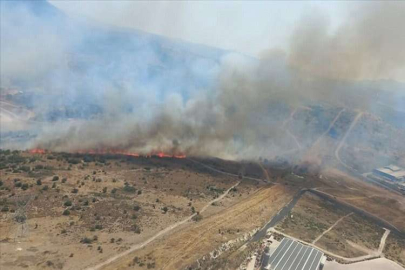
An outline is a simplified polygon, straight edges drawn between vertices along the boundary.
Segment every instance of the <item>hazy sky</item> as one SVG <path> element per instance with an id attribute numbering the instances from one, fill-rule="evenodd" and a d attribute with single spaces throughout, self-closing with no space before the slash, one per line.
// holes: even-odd
<path id="1" fill-rule="evenodd" d="M 332 1 L 325 2 L 317 1 L 176 1 L 169 2 L 161 1 L 83 1 L 66 1 L 56 0 L 50 2 L 67 13 L 73 15 L 85 16 L 107 24 L 132 28 L 191 42 L 203 44 L 244 53 L 253 56 L 258 56 L 262 51 L 270 48 L 285 47 L 292 31 L 301 17 L 310 12 L 318 12 L 328 16 L 332 27 L 340 24 L 345 18 L 348 8 L 356 3 Z"/>

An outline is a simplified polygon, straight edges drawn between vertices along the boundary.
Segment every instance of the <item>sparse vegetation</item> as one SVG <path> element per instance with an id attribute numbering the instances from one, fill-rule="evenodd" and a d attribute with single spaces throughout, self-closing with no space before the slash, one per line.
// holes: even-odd
<path id="1" fill-rule="evenodd" d="M 196 222 L 200 221 L 204 218 L 203 217 L 201 214 L 197 213 L 197 214 L 193 216 L 192 220 Z"/>

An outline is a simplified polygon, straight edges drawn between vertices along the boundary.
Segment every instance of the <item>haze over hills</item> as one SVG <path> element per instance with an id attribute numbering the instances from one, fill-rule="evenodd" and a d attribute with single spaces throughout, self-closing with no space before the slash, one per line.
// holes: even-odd
<path id="1" fill-rule="evenodd" d="M 405 20 L 399 3 L 362 3 L 358 14 L 333 32 L 314 15 L 304 20 L 291 35 L 293 41 L 290 47 L 279 50 L 269 49 L 260 60 L 237 53 L 98 23 L 84 18 L 71 17 L 44 1 L 0 1 L 1 18 L 0 170 L 0 269 L 29 269 L 133 269 L 191 270 L 222 269 L 255 270 L 297 265 L 296 269 L 340 269 L 349 265 L 355 269 L 369 266 L 368 262 L 377 262 L 383 270 L 402 269 L 405 264 L 405 83 L 389 80 L 391 72 L 402 72 L 405 42 L 394 30 Z"/>
<path id="2" fill-rule="evenodd" d="M 280 128 L 294 110 L 299 107 L 326 106 L 323 110 L 332 110 L 339 107 L 370 112 L 401 134 L 405 124 L 404 117 L 405 93 L 403 84 L 391 81 L 348 81 L 313 77 L 290 67 L 284 55 L 274 52 L 270 53 L 263 59 L 255 59 L 213 48 L 169 39 L 137 31 L 102 25 L 82 18 L 71 18 L 45 1 L 7 1 L 2 4 L 2 52 L 2 100 L 26 108 L 21 118 L 11 116 L 17 112 L 4 103 L 3 111 L 2 145 L 22 148 L 39 147 L 62 151 L 109 148 L 145 153 L 156 150 L 168 152 L 186 152 L 193 155 L 211 155 L 232 158 L 267 156 L 275 156 L 291 149 L 289 139 L 284 136 Z M 308 130 L 298 118 L 294 134 L 299 141 L 306 141 L 327 129 L 327 122 Z M 314 119 L 322 124 L 321 114 L 316 114 Z M 19 136 L 14 135 L 13 130 L 19 130 Z M 269 149 L 263 150 L 262 145 L 269 145 Z M 395 155 L 395 160 L 402 160 Z"/>

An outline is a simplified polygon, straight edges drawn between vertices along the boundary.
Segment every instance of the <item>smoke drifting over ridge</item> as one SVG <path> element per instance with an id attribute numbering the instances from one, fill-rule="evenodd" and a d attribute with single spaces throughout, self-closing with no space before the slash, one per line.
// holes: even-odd
<path id="1" fill-rule="evenodd" d="M 328 26 L 328 19 L 320 15 L 316 16 L 312 15 L 305 18 L 293 33 L 290 51 L 290 61 L 291 65 L 312 75 L 336 79 L 387 79 L 398 78 L 405 79 L 405 38 L 403 27 L 405 20 L 405 3 L 392 1 L 382 2 L 362 3 L 352 10 L 344 24 L 332 32 Z"/>
<path id="2" fill-rule="evenodd" d="M 155 37 L 128 37 L 135 33 L 100 28 L 84 22 L 69 22 L 70 18 L 61 19 L 59 14 L 48 16 L 33 14 L 25 7 L 6 7 L 8 15 L 2 19 L 2 40 L 1 53 L 7 53 L 6 59 L 2 60 L 2 87 L 18 86 L 38 89 L 35 93 L 49 93 L 36 98 L 32 110 L 38 114 L 43 114 L 51 107 L 85 106 L 93 105 L 98 108 L 97 113 L 69 119 L 59 118 L 51 123 L 32 124 L 39 135 L 23 147 L 36 147 L 59 151 L 74 151 L 102 149 L 124 150 L 144 154 L 160 151 L 173 154 L 184 153 L 191 155 L 211 155 L 229 158 L 267 156 L 282 151 L 285 134 L 280 128 L 283 118 L 277 119 L 277 112 L 288 106 L 302 106 L 308 99 L 334 102 L 340 91 L 339 82 L 330 79 L 381 79 L 404 70 L 405 56 L 405 37 L 401 34 L 400 27 L 405 24 L 405 5 L 401 3 L 373 3 L 359 5 L 359 14 L 349 19 L 347 23 L 331 34 L 323 18 L 314 17 L 304 18 L 292 35 L 291 47 L 279 52 L 267 53 L 263 59 L 251 59 L 234 53 L 214 52 L 208 48 L 189 48 L 183 44 L 168 44 Z M 15 25 L 15 18 L 23 18 L 25 23 Z M 21 51 L 30 54 L 18 60 Z M 33 20 L 37 27 L 27 29 Z M 12 45 L 17 39 L 19 46 Z M 44 35 L 35 35 L 36 30 Z M 49 28 L 42 28 L 42 24 L 46 24 Z M 187 52 L 185 57 L 182 50 Z"/>

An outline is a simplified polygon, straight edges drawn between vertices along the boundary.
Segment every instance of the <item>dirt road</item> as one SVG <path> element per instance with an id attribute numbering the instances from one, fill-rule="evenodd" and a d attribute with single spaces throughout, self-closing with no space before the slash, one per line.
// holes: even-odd
<path id="1" fill-rule="evenodd" d="M 353 212 L 350 213 L 342 217 L 338 220 L 331 226 L 315 239 L 312 243 L 313 244 L 314 244 L 321 239 L 324 235 L 330 231 L 341 221 L 345 218 L 353 214 Z"/>
<path id="2" fill-rule="evenodd" d="M 379 259 L 374 259 L 372 260 L 349 264 L 340 264 L 334 261 L 326 261 L 324 269 L 331 270 L 404 270 L 404 268 L 394 262 L 384 258 L 377 258 Z"/>
<path id="3" fill-rule="evenodd" d="M 161 237 L 165 235 L 174 229 L 190 221 L 196 214 L 196 213 L 192 215 L 181 221 L 171 225 L 162 230 L 152 237 L 141 243 L 133 246 L 129 249 L 112 257 L 106 261 L 103 262 L 93 267 L 88 268 L 88 270 L 93 270 L 100 269 L 110 264 L 118 259 L 123 257 L 135 251 L 144 247 L 156 239 Z M 201 213 L 205 211 L 208 207 L 212 205 L 212 203 L 222 200 L 225 196 L 227 196 L 230 190 L 231 190 L 240 184 L 240 181 L 225 191 L 222 195 L 206 204 L 199 212 Z"/>
<path id="4" fill-rule="evenodd" d="M 324 253 L 336 258 L 338 258 L 347 262 L 356 262 L 371 259 L 376 258 L 379 256 L 373 255 L 366 255 L 354 258 L 350 258 L 344 257 L 324 249 L 317 246 L 311 243 L 306 242 L 302 240 L 295 238 L 289 235 L 275 229 L 276 228 L 271 228 L 270 230 L 274 232 L 278 233 L 284 236 L 300 242 L 312 247 L 313 247 L 323 252 Z"/>
<path id="5" fill-rule="evenodd" d="M 390 234 L 390 230 L 384 228 L 385 231 L 384 234 L 381 239 L 378 251 L 379 254 L 382 254 L 383 251 L 385 246 L 386 240 L 389 234 Z"/>
<path id="6" fill-rule="evenodd" d="M 329 125 L 328 129 L 318 137 L 318 138 L 314 143 L 311 148 L 315 148 L 322 140 L 331 130 L 336 122 L 339 118 L 341 114 L 345 111 L 345 108 L 342 109 L 342 110 L 338 112 L 338 113 Z"/>
<path id="7" fill-rule="evenodd" d="M 352 130 L 356 125 L 359 119 L 362 117 L 363 113 L 364 112 L 359 112 L 354 119 L 351 124 L 349 128 L 346 132 L 346 133 L 340 142 L 338 146 L 335 151 L 335 156 L 338 161 L 346 168 L 350 170 L 353 170 L 353 168 L 342 161 L 339 155 L 340 151 L 344 144 L 347 138 L 350 134 Z"/>
<path id="8" fill-rule="evenodd" d="M 169 234 L 143 248 L 132 253 L 126 252 L 127 256 L 123 256 L 110 264 L 106 265 L 103 269 L 128 269 L 128 265 L 132 265 L 134 256 L 139 258 L 152 257 L 157 269 L 175 270 L 184 268 L 191 265 L 217 248 L 222 244 L 238 237 L 242 234 L 262 226 L 270 217 L 275 215 L 281 206 L 288 202 L 291 198 L 293 194 L 282 185 L 272 185 L 274 186 L 261 188 L 252 193 L 244 199 L 210 216 L 206 216 L 198 222 L 183 225 Z"/>

